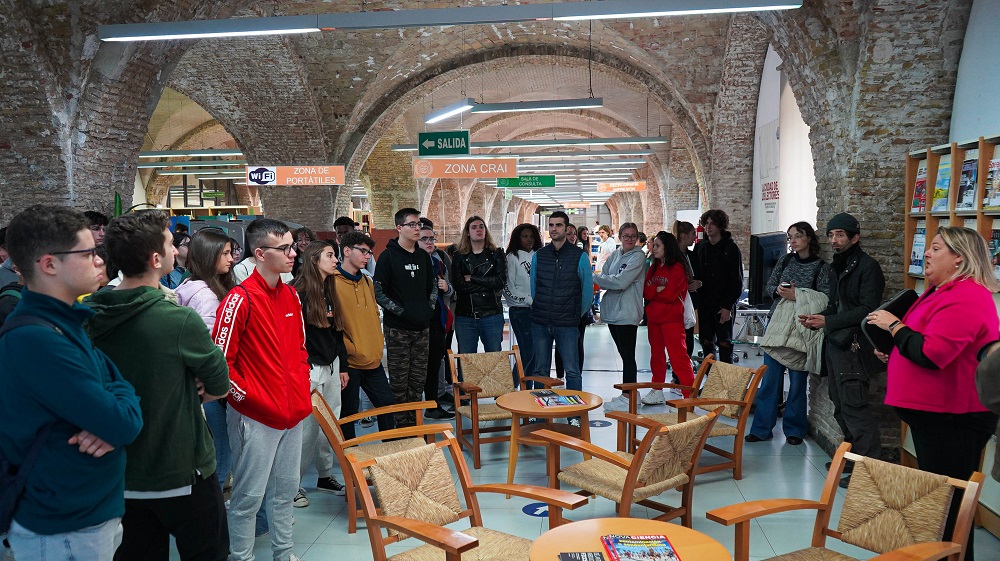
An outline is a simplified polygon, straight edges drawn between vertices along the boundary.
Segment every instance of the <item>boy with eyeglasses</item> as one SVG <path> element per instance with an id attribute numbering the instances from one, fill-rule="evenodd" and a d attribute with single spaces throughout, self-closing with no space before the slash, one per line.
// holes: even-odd
<path id="1" fill-rule="evenodd" d="M 0 352 L 5 359 L 0 374 L 0 458 L 28 470 L 27 482 L 16 508 L 8 539 L 18 561 L 73 558 L 79 561 L 105 561 L 111 559 L 123 536 L 120 521 L 124 511 L 125 446 L 138 436 L 143 426 L 139 402 L 133 388 L 104 353 L 93 346 L 81 326 L 94 312 L 75 301 L 79 296 L 96 291 L 101 279 L 103 262 L 99 257 L 84 214 L 69 208 L 35 205 L 14 217 L 7 231 L 9 255 L 27 283 L 20 302 L 6 322 L 23 324 L 0 337 Z M 30 470 L 22 464 L 36 440 L 42 448 Z"/>
<path id="2" fill-rule="evenodd" d="M 373 280 L 376 299 L 385 312 L 383 318 L 386 332 L 389 381 L 396 404 L 421 401 L 427 370 L 430 319 L 437 301 L 438 289 L 430 255 L 416 246 L 420 235 L 419 211 L 413 208 L 402 208 L 393 215 L 399 237 L 389 241 L 385 250 L 380 255 Z M 396 424 L 401 427 L 412 426 L 416 423 L 415 411 L 396 412 Z"/>
<path id="3" fill-rule="evenodd" d="M 281 275 L 291 271 L 296 254 L 292 235 L 284 222 L 263 218 L 253 221 L 247 230 L 247 245 L 252 247 L 257 264 L 249 278 L 231 291 L 220 304 L 213 332 L 216 344 L 226 354 L 231 381 L 227 414 L 228 434 L 232 451 L 233 486 L 229 512 L 230 558 L 235 561 L 253 560 L 255 516 L 267 496 L 266 509 L 274 558 L 294 560 L 292 534 L 292 501 L 298 490 L 302 439 L 301 421 L 311 413 L 309 370 L 301 305 L 296 291 L 281 280 Z"/>
<path id="4" fill-rule="evenodd" d="M 381 362 L 384 343 L 375 295 L 373 281 L 364 272 L 375 245 L 374 240 L 360 231 L 351 231 L 340 237 L 342 257 L 334 275 L 336 287 L 335 293 L 342 316 L 344 342 L 348 355 L 348 383 L 341 393 L 342 401 L 341 416 L 346 417 L 357 413 L 360 408 L 360 390 L 364 391 L 375 408 L 394 404 L 384 367 Z M 379 431 L 395 428 L 395 419 L 391 413 L 377 416 Z M 356 437 L 354 422 L 341 426 L 345 439 Z"/>

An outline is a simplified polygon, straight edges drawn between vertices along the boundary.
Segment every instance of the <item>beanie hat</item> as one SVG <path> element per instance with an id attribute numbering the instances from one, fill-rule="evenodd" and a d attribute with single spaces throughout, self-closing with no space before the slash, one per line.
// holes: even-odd
<path id="1" fill-rule="evenodd" d="M 852 215 L 848 213 L 839 213 L 831 218 L 827 224 L 827 235 L 829 235 L 830 231 L 837 229 L 841 229 L 851 235 L 860 234 L 860 226 L 858 220 Z"/>

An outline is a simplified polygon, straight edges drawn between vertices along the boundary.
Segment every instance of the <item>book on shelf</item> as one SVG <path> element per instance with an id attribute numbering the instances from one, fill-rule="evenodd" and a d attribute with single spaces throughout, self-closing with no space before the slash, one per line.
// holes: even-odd
<path id="1" fill-rule="evenodd" d="M 933 202 L 931 212 L 949 211 L 949 196 L 951 176 L 951 156 L 946 154 L 941 156 L 938 166 L 936 181 L 934 185 Z"/>
<path id="2" fill-rule="evenodd" d="M 567 552 L 559 554 L 559 561 L 604 561 L 604 555 L 600 552 Z"/>
<path id="3" fill-rule="evenodd" d="M 611 561 L 680 561 L 675 549 L 665 535 L 630 535 L 613 534 L 600 537 Z"/>
<path id="4" fill-rule="evenodd" d="M 985 192 L 982 209 L 985 210 L 1000 210 L 1000 145 L 993 147 L 993 153 L 988 166 L 988 174 L 986 179 Z"/>
<path id="5" fill-rule="evenodd" d="M 916 226 L 911 247 L 910 266 L 909 264 L 908 273 L 922 276 L 924 267 L 924 255 L 926 243 L 926 224 L 925 220 L 918 220 Z"/>
<path id="6" fill-rule="evenodd" d="M 926 209 L 927 160 L 921 160 L 918 164 L 917 172 L 911 204 L 911 212 L 924 212 Z"/>
<path id="7" fill-rule="evenodd" d="M 968 228 L 973 230 L 977 230 L 977 218 L 965 218 L 963 221 L 963 227 Z"/>
<path id="8" fill-rule="evenodd" d="M 975 199 L 978 171 L 979 157 L 979 153 L 978 149 L 971 149 L 966 151 L 960 175 L 955 207 L 956 210 L 973 210 L 976 208 Z"/>
<path id="9" fill-rule="evenodd" d="M 580 395 L 554 395 L 553 396 L 541 397 L 535 397 L 536 401 L 543 407 L 561 406 L 580 405 L 584 405 L 585 402 Z"/>
<path id="10" fill-rule="evenodd" d="M 1000 252 L 1000 219 L 993 219 L 991 228 L 990 237 L 988 241 L 989 250 L 991 257 L 996 257 Z"/>

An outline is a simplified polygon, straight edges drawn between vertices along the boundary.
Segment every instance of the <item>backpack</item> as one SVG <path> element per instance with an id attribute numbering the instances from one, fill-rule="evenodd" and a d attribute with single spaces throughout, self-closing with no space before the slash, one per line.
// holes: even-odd
<path id="1" fill-rule="evenodd" d="M 23 461 L 19 467 L 14 465 L 0 455 L 0 534 L 5 534 L 9 531 L 17 505 L 24 491 L 29 473 L 52 427 L 51 423 L 40 428 Z M 0 329 L 0 337 L 12 330 L 20 327 L 36 325 L 49 328 L 60 334 L 64 333 L 59 328 L 44 319 L 34 316 L 24 315 L 15 317 L 7 321 Z"/>

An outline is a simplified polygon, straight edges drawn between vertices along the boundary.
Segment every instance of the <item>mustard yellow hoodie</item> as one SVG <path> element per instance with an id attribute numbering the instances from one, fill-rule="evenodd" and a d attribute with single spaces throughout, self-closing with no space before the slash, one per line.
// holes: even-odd
<path id="1" fill-rule="evenodd" d="M 344 322 L 344 342 L 348 355 L 348 363 L 351 368 L 366 370 L 373 369 L 379 366 L 381 362 L 384 340 L 372 280 L 361 272 L 353 276 L 339 266 L 334 274 L 336 283 L 336 295 Z"/>

